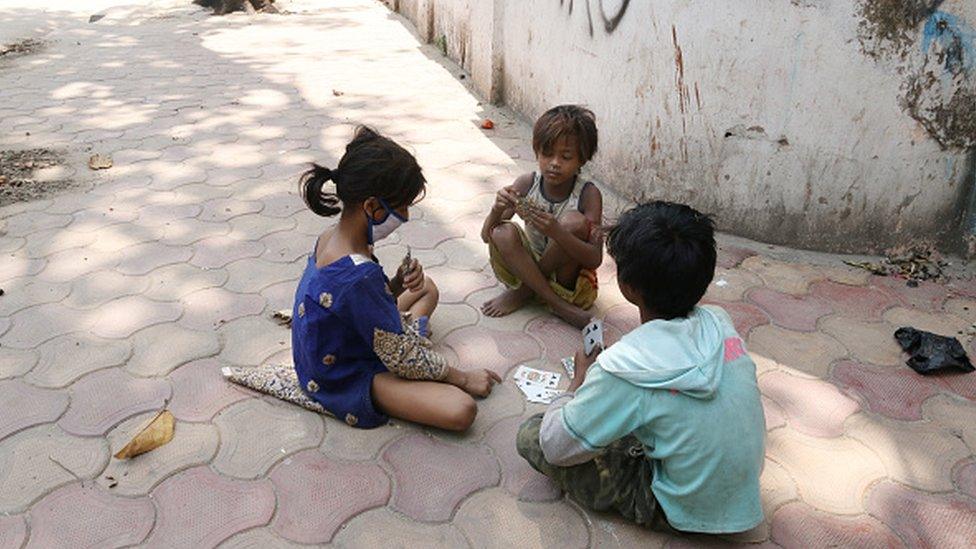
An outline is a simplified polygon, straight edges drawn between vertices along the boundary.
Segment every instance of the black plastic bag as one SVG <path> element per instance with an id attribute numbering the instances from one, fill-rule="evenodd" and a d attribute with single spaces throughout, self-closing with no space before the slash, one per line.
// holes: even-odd
<path id="1" fill-rule="evenodd" d="M 968 373 L 976 370 L 968 358 L 965 350 L 959 340 L 954 337 L 946 337 L 909 327 L 902 327 L 895 332 L 894 337 L 903 350 L 911 355 L 906 364 L 920 374 L 926 375 L 942 370 L 954 368 Z"/>

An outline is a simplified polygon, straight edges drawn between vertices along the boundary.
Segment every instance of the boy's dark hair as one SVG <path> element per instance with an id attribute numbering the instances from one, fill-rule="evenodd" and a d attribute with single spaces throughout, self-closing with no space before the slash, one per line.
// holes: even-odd
<path id="1" fill-rule="evenodd" d="M 701 213 L 686 205 L 662 201 L 656 201 L 639 205 L 624 213 L 608 235 L 608 251 L 617 263 L 618 279 L 640 293 L 647 308 L 666 320 L 687 316 L 704 295 L 713 278 L 716 264 L 716 251 L 713 220 L 707 215 Z"/>
<path id="2" fill-rule="evenodd" d="M 536 121 L 533 131 L 533 149 L 536 154 L 549 151 L 562 136 L 575 137 L 578 149 L 578 155 L 583 164 L 589 161 L 597 153 L 598 135 L 594 112 L 584 107 L 576 105 L 560 105 L 547 111 Z"/>
<path id="3" fill-rule="evenodd" d="M 411 204 L 425 189 L 426 181 L 414 156 L 401 146 L 366 126 L 360 126 L 335 170 L 315 164 L 301 176 L 300 183 L 302 197 L 310 209 L 317 214 L 326 217 L 338 214 L 341 210 L 340 204 L 355 204 L 372 197 L 382 198 L 392 209 Z M 335 183 L 335 192 L 324 192 L 323 187 L 329 179 Z"/>

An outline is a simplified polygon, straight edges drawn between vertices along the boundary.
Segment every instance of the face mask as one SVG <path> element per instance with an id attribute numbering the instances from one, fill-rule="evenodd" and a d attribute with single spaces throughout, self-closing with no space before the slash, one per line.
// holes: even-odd
<path id="1" fill-rule="evenodd" d="M 382 207 L 386 210 L 387 214 L 383 220 L 378 222 L 374 220 L 372 216 L 367 213 L 368 227 L 368 243 L 371 245 L 378 241 L 387 237 L 399 227 L 407 221 L 388 206 L 386 202 L 382 199 L 378 199 Z"/>

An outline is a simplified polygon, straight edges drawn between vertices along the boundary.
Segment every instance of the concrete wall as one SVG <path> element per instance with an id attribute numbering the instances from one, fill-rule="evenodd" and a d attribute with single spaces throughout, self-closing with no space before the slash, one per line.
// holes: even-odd
<path id="1" fill-rule="evenodd" d="M 423 38 L 446 46 L 447 53 L 470 71 L 477 90 L 495 102 L 505 102 L 532 120 L 552 105 L 569 102 L 585 103 L 596 112 L 601 135 L 600 152 L 588 170 L 601 182 L 629 197 L 680 200 L 717 215 L 723 230 L 764 241 L 837 251 L 874 251 L 920 238 L 951 242 L 967 231 L 976 165 L 976 3 L 971 0 L 737 0 L 733 2 L 665 0 L 385 0 L 415 23 Z"/>

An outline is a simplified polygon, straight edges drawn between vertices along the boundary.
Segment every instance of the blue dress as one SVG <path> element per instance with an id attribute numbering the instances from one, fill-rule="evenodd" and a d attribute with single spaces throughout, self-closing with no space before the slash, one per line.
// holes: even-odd
<path id="1" fill-rule="evenodd" d="M 313 252 L 296 291 L 292 329 L 293 358 L 298 379 L 303 390 L 330 413 L 355 427 L 370 428 L 385 424 L 389 418 L 375 407 L 371 395 L 372 380 L 376 374 L 391 371 L 404 378 L 442 380 L 447 374 L 447 364 L 431 347 L 430 342 L 402 318 L 386 277 L 380 265 L 360 254 L 349 255 L 319 269 Z"/>

